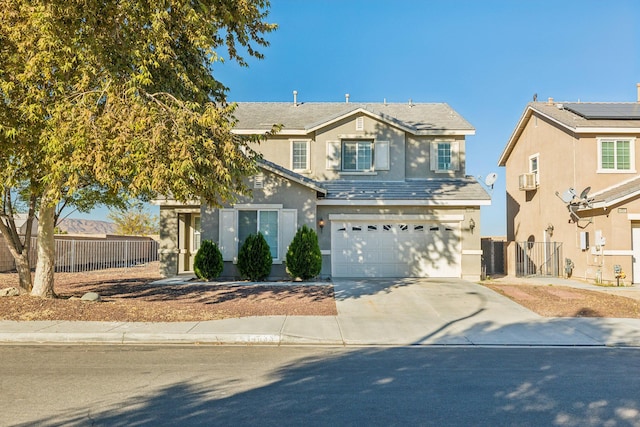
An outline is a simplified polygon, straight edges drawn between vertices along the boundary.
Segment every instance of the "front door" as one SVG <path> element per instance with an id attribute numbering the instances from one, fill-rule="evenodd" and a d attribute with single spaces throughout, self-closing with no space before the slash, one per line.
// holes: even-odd
<path id="1" fill-rule="evenodd" d="M 179 226 L 179 252 L 178 273 L 188 273 L 193 271 L 193 266 L 195 255 L 200 247 L 201 239 L 201 218 L 199 214 L 193 213 L 180 213 L 178 218 Z"/>

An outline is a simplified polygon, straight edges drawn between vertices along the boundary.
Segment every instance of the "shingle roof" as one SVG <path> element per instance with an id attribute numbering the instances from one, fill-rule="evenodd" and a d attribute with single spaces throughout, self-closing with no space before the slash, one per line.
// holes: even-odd
<path id="1" fill-rule="evenodd" d="M 471 200 L 482 201 L 490 201 L 491 197 L 475 178 L 471 177 L 460 178 L 428 179 L 396 182 L 360 181 L 330 181 L 322 184 L 327 190 L 326 200 L 342 200 L 347 201 L 354 200 L 369 201 L 380 200 L 384 201 L 397 200 L 431 200 L 435 202 L 454 201 L 467 201 Z"/>
<path id="2" fill-rule="evenodd" d="M 305 176 L 292 171 L 277 164 L 263 159 L 258 160 L 258 165 L 270 171 L 278 174 L 290 180 L 297 182 L 315 190 L 322 193 L 326 193 L 326 189 L 318 182 Z"/>
<path id="3" fill-rule="evenodd" d="M 361 111 L 403 128 L 415 134 L 427 134 L 431 132 L 453 131 L 473 133 L 475 128 L 446 103 L 399 104 L 369 103 L 300 103 L 296 105 L 292 103 L 256 102 L 239 102 L 234 114 L 237 120 L 236 129 L 258 131 L 268 131 L 275 124 L 283 125 L 282 133 L 286 134 L 288 130 L 309 131 L 339 118 Z"/>
<path id="4" fill-rule="evenodd" d="M 640 128 L 640 119 L 589 119 L 584 117 L 569 110 L 565 106 L 575 105 L 571 103 L 552 103 L 534 102 L 529 104 L 530 107 L 544 114 L 573 129 L 577 130 L 581 128 Z M 601 110 L 606 111 L 607 109 L 614 110 L 621 106 L 635 105 L 637 103 L 583 103 L 583 105 L 592 107 L 596 106 Z"/>
<path id="5" fill-rule="evenodd" d="M 532 114 L 535 112 L 540 115 L 545 116 L 566 128 L 569 132 L 582 133 L 593 133 L 605 131 L 611 133 L 626 133 L 624 132 L 636 133 L 640 132 L 640 119 L 588 119 L 565 108 L 564 103 L 534 102 L 530 102 L 527 106 L 506 145 L 498 161 L 498 166 L 505 166 L 506 162 Z M 630 103 L 597 103 L 599 110 L 606 111 L 608 108 L 615 109 L 623 105 L 627 105 Z M 588 105 L 595 105 L 596 103 L 591 103 Z"/>
<path id="6" fill-rule="evenodd" d="M 636 178 L 623 182 L 588 196 L 591 201 L 591 206 L 586 209 L 593 208 L 607 208 L 613 205 L 623 202 L 632 197 L 640 196 L 640 177 L 636 177 Z"/>

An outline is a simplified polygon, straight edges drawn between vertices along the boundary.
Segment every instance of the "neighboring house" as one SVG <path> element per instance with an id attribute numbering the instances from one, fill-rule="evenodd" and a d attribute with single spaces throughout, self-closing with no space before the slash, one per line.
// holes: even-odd
<path id="1" fill-rule="evenodd" d="M 282 131 L 256 147 L 266 160 L 259 162 L 261 173 L 249 179 L 253 197 L 243 197 L 235 205 L 217 209 L 195 203 L 184 207 L 169 201 L 160 202 L 161 232 L 161 257 L 163 273 L 169 276 L 191 271 L 195 252 L 203 239 L 213 240 L 220 246 L 225 264 L 223 277 L 237 277 L 236 261 L 239 248 L 248 234 L 262 232 L 270 246 L 273 258 L 272 278 L 287 277 L 284 262 L 287 248 L 299 227 L 305 224 L 316 230 L 323 257 L 322 277 L 447 277 L 478 279 L 481 271 L 480 206 L 490 204 L 490 196 L 475 178 L 465 175 L 465 136 L 475 134 L 474 128 L 446 104 L 371 104 L 349 103 L 344 103 L 255 103 L 239 103 L 235 115 L 238 121 L 235 131 L 239 134 L 263 134 L 275 124 L 282 124 Z"/>
<path id="2" fill-rule="evenodd" d="M 506 167 L 507 213 L 507 238 L 511 243 L 508 250 L 509 274 L 527 275 L 540 274 L 571 275 L 578 278 L 613 283 L 640 283 L 640 177 L 637 169 L 640 165 L 640 152 L 638 145 L 640 134 L 640 84 L 638 103 L 577 103 L 533 102 L 527 106 L 499 160 L 499 165 Z"/>

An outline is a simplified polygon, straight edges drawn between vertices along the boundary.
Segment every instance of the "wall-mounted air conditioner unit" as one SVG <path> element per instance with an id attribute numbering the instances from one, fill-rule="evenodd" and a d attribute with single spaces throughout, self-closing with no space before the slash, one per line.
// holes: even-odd
<path id="1" fill-rule="evenodd" d="M 536 174 L 532 173 L 527 173 L 519 175 L 519 189 L 525 191 L 534 190 L 538 187 L 537 182 L 537 178 Z"/>

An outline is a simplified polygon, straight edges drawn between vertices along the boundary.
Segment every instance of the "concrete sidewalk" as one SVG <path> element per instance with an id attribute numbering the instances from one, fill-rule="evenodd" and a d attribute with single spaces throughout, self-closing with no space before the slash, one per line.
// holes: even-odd
<path id="1" fill-rule="evenodd" d="M 0 320 L 0 343 L 48 343 L 179 344 L 277 345 L 399 346 L 460 345 L 509 346 L 629 346 L 640 347 L 640 319 L 558 318 L 544 318 L 481 285 L 456 279 L 378 279 L 374 280 L 334 280 L 338 316 L 274 316 L 242 318 L 197 322 L 161 323 L 37 321 L 20 322 Z"/>

